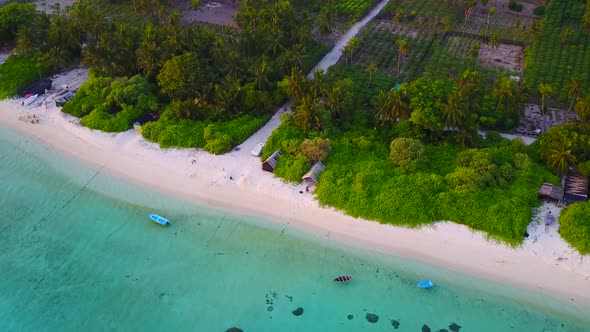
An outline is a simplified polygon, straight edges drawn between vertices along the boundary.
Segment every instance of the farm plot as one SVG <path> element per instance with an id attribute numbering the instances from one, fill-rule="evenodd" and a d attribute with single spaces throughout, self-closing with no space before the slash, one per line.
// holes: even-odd
<path id="1" fill-rule="evenodd" d="M 523 47 L 518 45 L 504 44 L 500 43 L 497 48 L 488 46 L 487 44 L 481 44 L 478 63 L 484 67 L 491 68 L 499 67 L 504 69 L 507 71 L 520 74 L 522 70 L 523 58 Z"/>
<path id="2" fill-rule="evenodd" d="M 373 7 L 374 7 L 378 0 L 338 0 L 335 7 L 339 15 L 343 16 L 347 18 L 349 22 L 353 22 L 357 21 L 361 18 Z"/>
<path id="3" fill-rule="evenodd" d="M 365 67 L 370 63 L 374 63 L 379 71 L 397 77 L 398 81 L 410 81 L 422 75 L 424 71 L 424 67 L 423 62 L 433 41 L 434 35 L 426 31 L 420 31 L 404 25 L 394 24 L 384 21 L 376 21 L 363 30 L 359 37 L 359 46 L 355 57 L 353 57 L 353 64 L 359 65 Z M 406 51 L 400 59 L 399 76 L 397 66 L 399 48 L 396 42 L 401 39 L 405 39 L 407 43 Z M 347 62 L 344 55 L 339 62 Z"/>
<path id="4" fill-rule="evenodd" d="M 508 10 L 500 10 L 499 8 L 497 13 L 490 18 L 490 23 L 486 32 L 487 14 L 487 10 L 473 14 L 469 20 L 464 24 L 458 27 L 457 31 L 475 34 L 479 34 L 484 35 L 485 32 L 488 36 L 495 35 L 500 39 L 527 42 L 529 38 L 527 32 L 535 20 L 534 18 L 522 15 L 517 15 Z"/>
<path id="5" fill-rule="evenodd" d="M 542 82 L 550 84 L 553 88 L 555 97 L 563 100 L 567 99 L 567 86 L 571 79 L 575 78 L 579 80 L 584 90 L 588 90 L 590 82 L 590 37 L 582 30 L 581 23 L 584 4 L 575 0 L 554 0 L 548 3 L 545 16 L 541 29 L 535 37 L 532 44 L 525 52 L 525 78 L 530 91 L 537 91 L 538 84 Z M 563 31 L 569 31 L 569 35 L 564 35 Z"/>
<path id="6" fill-rule="evenodd" d="M 424 70 L 433 78 L 443 78 L 456 77 L 466 70 L 475 68 L 484 78 L 490 84 L 499 72 L 503 72 L 503 69 L 486 68 L 481 66 L 481 61 L 479 57 L 481 54 L 481 46 L 477 61 L 469 56 L 469 50 L 478 40 L 472 38 L 461 36 L 450 36 L 440 40 L 436 40 L 433 44 L 431 54 Z"/>
<path id="7" fill-rule="evenodd" d="M 459 6 L 445 4 L 445 1 L 437 0 L 423 0 L 419 1 L 413 0 L 390 0 L 390 2 L 385 6 L 380 15 L 384 19 L 390 19 L 397 15 L 399 19 L 405 23 L 415 22 L 421 24 L 431 22 L 439 22 L 444 18 L 448 18 L 453 26 L 462 23 L 463 11 Z"/>

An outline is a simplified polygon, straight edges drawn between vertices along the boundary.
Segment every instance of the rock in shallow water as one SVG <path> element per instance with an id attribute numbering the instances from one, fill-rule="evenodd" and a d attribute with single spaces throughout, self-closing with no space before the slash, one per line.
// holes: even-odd
<path id="1" fill-rule="evenodd" d="M 371 323 L 375 323 L 379 320 L 379 316 L 375 314 L 369 313 L 367 313 L 366 316 L 367 321 L 369 321 Z"/>
<path id="2" fill-rule="evenodd" d="M 422 327 L 421 331 L 424 332 L 431 332 L 431 330 L 429 326 L 425 324 Z"/>
<path id="3" fill-rule="evenodd" d="M 239 328 L 233 327 L 228 329 L 227 328 L 226 332 L 243 332 L 243 330 Z"/>
<path id="4" fill-rule="evenodd" d="M 397 320 L 391 320 L 391 323 L 394 328 L 394 329 L 398 329 L 400 325 L 399 321 Z"/>
<path id="5" fill-rule="evenodd" d="M 293 311 L 292 310 L 293 315 L 297 316 L 301 316 L 303 314 L 304 310 L 302 307 L 298 307 L 298 308 Z"/>
<path id="6" fill-rule="evenodd" d="M 458 332 L 461 328 L 462 327 L 457 324 L 453 322 L 450 326 L 449 324 L 449 329 L 454 332 Z"/>
<path id="7" fill-rule="evenodd" d="M 351 320 L 355 317 L 351 314 L 349 314 L 347 317 L 348 320 Z"/>

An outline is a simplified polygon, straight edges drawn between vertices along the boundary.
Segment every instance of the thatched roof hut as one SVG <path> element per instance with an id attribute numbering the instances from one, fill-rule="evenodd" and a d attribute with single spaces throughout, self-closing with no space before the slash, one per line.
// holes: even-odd
<path id="1" fill-rule="evenodd" d="M 278 158 L 279 158 L 281 154 L 280 150 L 277 150 L 269 157 L 263 162 L 262 167 L 263 170 L 269 172 L 273 172 L 278 162 Z"/>
<path id="2" fill-rule="evenodd" d="M 589 186 L 588 178 L 578 174 L 573 174 L 567 176 L 565 183 L 565 192 L 564 199 L 567 203 L 571 203 L 582 202 L 588 201 L 588 194 Z"/>
<path id="3" fill-rule="evenodd" d="M 325 165 L 320 161 L 316 163 L 311 167 L 311 168 L 306 174 L 302 176 L 302 180 L 307 183 L 310 184 L 317 184 L 319 176 L 324 170 L 325 172 Z"/>
<path id="4" fill-rule="evenodd" d="M 539 196 L 543 198 L 551 198 L 560 201 L 563 199 L 564 195 L 564 189 L 555 185 L 547 183 L 545 183 L 540 187 L 539 192 Z"/>

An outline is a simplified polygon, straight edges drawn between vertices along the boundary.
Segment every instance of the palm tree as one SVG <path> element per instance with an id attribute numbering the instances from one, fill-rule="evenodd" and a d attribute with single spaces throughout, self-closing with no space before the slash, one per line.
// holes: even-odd
<path id="1" fill-rule="evenodd" d="M 400 118 L 405 118 L 408 116 L 409 108 L 407 104 L 404 100 L 403 95 L 400 90 L 393 88 L 386 92 L 382 90 L 377 97 L 376 106 L 377 111 L 375 115 L 377 122 L 382 124 L 388 121 L 394 121 Z"/>
<path id="2" fill-rule="evenodd" d="M 271 83 L 270 82 L 268 78 L 268 68 L 266 58 L 267 57 L 263 56 L 259 65 L 254 68 L 254 80 L 258 90 L 262 90 Z"/>
<path id="3" fill-rule="evenodd" d="M 319 15 L 318 16 L 318 24 L 319 30 L 321 34 L 331 34 L 333 31 L 333 14 L 330 6 L 324 6 L 321 10 Z"/>
<path id="4" fill-rule="evenodd" d="M 496 8 L 494 7 L 490 7 L 488 11 L 486 22 L 486 24 L 484 32 L 484 36 L 487 36 L 487 32 L 491 19 L 492 15 L 493 17 L 496 11 Z"/>
<path id="5" fill-rule="evenodd" d="M 318 99 L 313 97 L 309 95 L 304 95 L 300 100 L 296 107 L 294 116 L 295 124 L 301 128 L 305 132 L 312 130 L 320 131 L 322 128 L 322 123 L 323 111 L 322 107 L 319 103 Z"/>
<path id="6" fill-rule="evenodd" d="M 442 112 L 442 118 L 445 124 L 449 128 L 462 128 L 465 123 L 467 111 L 467 109 L 464 96 L 462 95 L 461 90 L 457 89 L 452 93 L 447 102 L 444 106 Z"/>
<path id="7" fill-rule="evenodd" d="M 545 97 L 550 96 L 553 92 L 553 88 L 550 84 L 540 83 L 538 87 L 538 90 L 542 97 L 542 101 L 541 110 L 543 117 L 543 124 L 544 128 L 543 128 L 546 132 L 546 128 L 545 107 Z"/>
<path id="8" fill-rule="evenodd" d="M 348 50 L 350 58 L 350 62 L 352 65 L 353 59 L 353 52 L 357 49 L 359 45 L 359 41 L 358 38 L 354 37 L 350 39 L 346 46 L 346 47 Z"/>
<path id="9" fill-rule="evenodd" d="M 553 142 L 551 146 L 547 151 L 545 156 L 549 167 L 556 171 L 561 176 L 567 173 L 571 165 L 575 164 L 576 158 L 573 154 L 571 148 L 571 143 L 567 141 L 563 136 L 559 141 Z"/>
<path id="10" fill-rule="evenodd" d="M 324 68 L 318 68 L 314 73 L 313 78 L 310 82 L 309 89 L 314 98 L 323 98 L 326 94 L 328 86 L 327 78 L 323 69 Z"/>
<path id="11" fill-rule="evenodd" d="M 497 35 L 495 33 L 490 36 L 490 37 L 487 44 L 490 48 L 496 48 L 496 50 L 499 46 L 499 43 Z"/>
<path id="12" fill-rule="evenodd" d="M 571 36 L 574 34 L 574 29 L 571 27 L 569 26 L 562 30 L 561 35 L 561 44 L 566 44 Z"/>
<path id="13" fill-rule="evenodd" d="M 397 69 L 397 73 L 399 77 L 400 69 L 400 63 L 401 57 L 405 55 L 407 53 L 408 49 L 408 41 L 405 39 L 398 39 L 396 42 L 397 47 L 398 45 L 398 50 Z"/>
<path id="14" fill-rule="evenodd" d="M 287 78 L 287 83 L 284 89 L 287 96 L 292 100 L 296 100 L 300 99 L 303 95 L 303 86 L 305 83 L 305 78 L 299 69 L 295 67 L 291 69 L 291 74 Z"/>
<path id="15" fill-rule="evenodd" d="M 575 77 L 570 80 L 570 81 L 567 88 L 568 90 L 568 94 L 569 98 L 573 98 L 567 111 L 571 111 L 572 107 L 579 92 L 581 88 L 581 81 L 579 78 Z"/>
<path id="16" fill-rule="evenodd" d="M 374 62 L 370 62 L 367 66 L 366 69 L 368 73 L 369 71 L 370 76 L 369 77 L 369 81 L 367 87 L 368 88 L 370 87 L 372 79 L 373 74 L 377 71 L 377 67 L 375 63 Z"/>
<path id="17" fill-rule="evenodd" d="M 500 76 L 497 80 L 494 87 L 494 94 L 498 99 L 498 103 L 496 108 L 496 112 L 498 111 L 499 107 L 504 99 L 505 98 L 513 97 L 513 81 L 510 77 L 506 76 Z"/>
<path id="18" fill-rule="evenodd" d="M 44 64 L 48 67 L 54 72 L 58 72 L 66 66 L 66 61 L 67 53 L 59 47 L 55 46 L 52 47 L 44 54 L 39 58 L 39 61 Z"/>
<path id="19" fill-rule="evenodd" d="M 477 60 L 479 56 L 480 44 L 479 42 L 475 42 L 473 43 L 472 43 L 469 50 L 468 51 L 467 55 L 472 59 L 473 59 L 473 67 L 474 69 L 477 63 Z"/>
<path id="20" fill-rule="evenodd" d="M 574 108 L 578 118 L 578 123 L 582 131 L 586 133 L 590 131 L 590 96 L 586 96 L 586 97 L 578 99 L 578 100 Z"/>

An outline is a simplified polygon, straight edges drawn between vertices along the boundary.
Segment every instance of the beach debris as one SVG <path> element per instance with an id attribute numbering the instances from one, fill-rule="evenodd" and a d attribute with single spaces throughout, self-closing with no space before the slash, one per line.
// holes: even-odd
<path id="1" fill-rule="evenodd" d="M 235 327 L 233 327 L 228 329 L 227 328 L 226 332 L 243 332 L 243 330 L 239 328 Z"/>
<path id="2" fill-rule="evenodd" d="M 398 329 L 400 325 L 400 322 L 397 320 L 391 320 L 391 323 L 394 329 Z"/>
<path id="3" fill-rule="evenodd" d="M 422 332 L 431 332 L 431 330 L 429 326 L 425 324 L 424 324 L 421 329 Z"/>
<path id="4" fill-rule="evenodd" d="M 449 329 L 454 332 L 458 332 L 461 328 L 461 326 L 453 322 L 452 322 L 450 326 L 449 324 Z"/>
<path id="5" fill-rule="evenodd" d="M 21 121 L 27 122 L 33 124 L 39 123 L 39 117 L 38 117 L 34 114 L 28 114 L 25 116 L 20 116 L 18 119 Z"/>
<path id="6" fill-rule="evenodd" d="M 348 320 L 352 320 L 354 317 L 355 316 L 351 314 L 350 313 L 347 317 Z"/>
<path id="7" fill-rule="evenodd" d="M 300 307 L 296 308 L 293 312 L 292 310 L 293 315 L 297 316 L 301 316 L 303 314 L 304 310 L 302 307 Z"/>
<path id="8" fill-rule="evenodd" d="M 375 314 L 371 313 L 367 313 L 365 317 L 370 323 L 377 323 L 379 319 L 379 316 Z"/>

